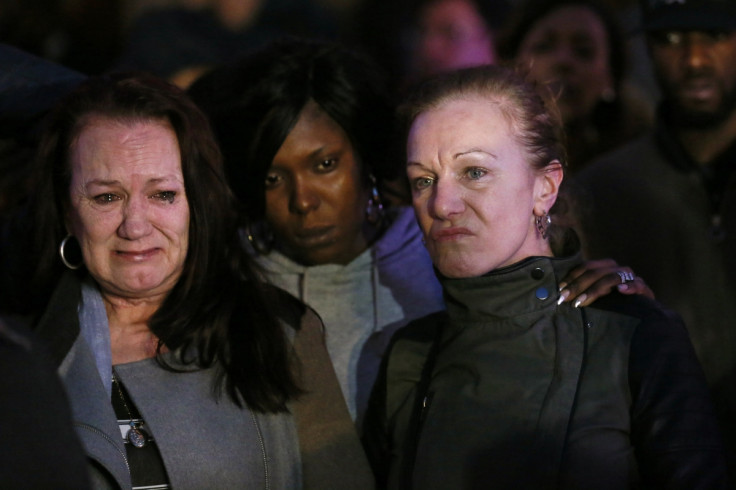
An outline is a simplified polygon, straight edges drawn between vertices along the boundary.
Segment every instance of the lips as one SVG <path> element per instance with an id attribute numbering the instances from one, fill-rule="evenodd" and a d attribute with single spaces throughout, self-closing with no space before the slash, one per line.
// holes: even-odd
<path id="1" fill-rule="evenodd" d="M 437 230 L 431 232 L 430 237 L 433 241 L 441 243 L 455 241 L 471 236 L 472 234 L 469 229 L 462 227 L 451 227 L 453 228 L 448 228 Z"/>
<path id="2" fill-rule="evenodd" d="M 303 246 L 316 245 L 328 240 L 330 235 L 334 229 L 334 226 L 321 226 L 315 227 L 303 228 L 295 232 L 293 236 L 296 242 Z"/>
<path id="3" fill-rule="evenodd" d="M 149 259 L 158 253 L 161 250 L 158 248 L 148 248 L 150 249 L 136 250 L 127 251 L 121 250 L 115 250 L 115 256 L 124 260 L 135 262 L 141 262 Z"/>
<path id="4" fill-rule="evenodd" d="M 706 101 L 713 98 L 717 90 L 716 84 L 711 79 L 691 79 L 681 84 L 679 90 L 682 97 L 693 100 L 702 101 Z"/>

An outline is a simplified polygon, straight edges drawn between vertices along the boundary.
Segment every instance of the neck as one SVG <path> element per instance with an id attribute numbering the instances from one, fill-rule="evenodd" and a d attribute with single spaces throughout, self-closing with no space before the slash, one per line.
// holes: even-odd
<path id="1" fill-rule="evenodd" d="M 133 300 L 102 294 L 109 323 L 112 358 L 113 365 L 131 362 L 154 357 L 157 353 L 158 339 L 150 329 L 148 323 L 151 317 L 160 306 L 160 299 L 137 299 Z"/>
<path id="2" fill-rule="evenodd" d="M 685 149 L 692 159 L 700 165 L 706 165 L 712 161 L 736 141 L 736 110 L 728 118 L 719 125 L 715 127 L 702 129 L 686 128 L 675 128 L 678 138 Z"/>

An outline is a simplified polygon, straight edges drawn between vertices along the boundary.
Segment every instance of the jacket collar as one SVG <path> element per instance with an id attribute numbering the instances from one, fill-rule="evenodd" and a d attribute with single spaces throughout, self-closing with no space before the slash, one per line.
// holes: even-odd
<path id="1" fill-rule="evenodd" d="M 538 314 L 556 306 L 559 297 L 558 286 L 561 278 L 572 268 L 581 262 L 580 252 L 564 258 L 542 257 L 530 257 L 516 264 L 496 270 L 479 277 L 456 279 L 439 277 L 444 289 L 448 313 L 453 320 L 474 323 L 511 319 L 522 316 Z"/>

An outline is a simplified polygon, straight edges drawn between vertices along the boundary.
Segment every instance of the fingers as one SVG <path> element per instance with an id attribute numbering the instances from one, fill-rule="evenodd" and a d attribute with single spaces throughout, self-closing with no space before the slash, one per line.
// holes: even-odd
<path id="1" fill-rule="evenodd" d="M 583 282 L 590 280 L 590 277 L 596 277 L 595 271 L 603 271 L 604 273 L 612 271 L 618 267 L 618 264 L 612 259 L 600 259 L 587 261 L 571 270 L 563 279 L 560 283 L 560 288 L 561 290 L 566 288 L 568 284 L 574 284 L 576 288 L 580 286 L 574 282 L 580 278 Z M 588 272 L 588 276 L 581 278 Z"/>
<path id="2" fill-rule="evenodd" d="M 617 290 L 623 294 L 630 295 L 639 294 L 647 297 L 651 299 L 655 299 L 655 295 L 653 291 L 640 276 L 636 276 L 633 281 L 628 281 L 622 284 L 617 285 Z"/>
<path id="3" fill-rule="evenodd" d="M 636 276 L 629 267 L 621 266 L 611 259 L 602 259 L 604 260 L 588 261 L 572 270 L 560 283 L 560 296 L 557 303 L 572 302 L 575 307 L 587 306 L 599 298 L 611 293 L 614 289 L 625 294 L 640 294 L 654 299 L 653 291 L 646 284 L 644 280 Z"/>

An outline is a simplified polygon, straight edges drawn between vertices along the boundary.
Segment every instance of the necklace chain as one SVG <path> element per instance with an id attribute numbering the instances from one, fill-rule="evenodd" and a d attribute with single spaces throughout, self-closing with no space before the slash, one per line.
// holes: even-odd
<path id="1" fill-rule="evenodd" d="M 132 413 L 129 408 L 122 390 L 120 381 L 117 378 L 113 372 L 112 379 L 112 383 L 117 387 L 117 391 L 128 416 L 130 428 L 127 433 L 126 438 L 131 444 L 133 447 L 140 448 L 144 447 L 147 443 L 148 437 L 147 433 L 140 427 L 141 423 L 134 421 Z"/>

